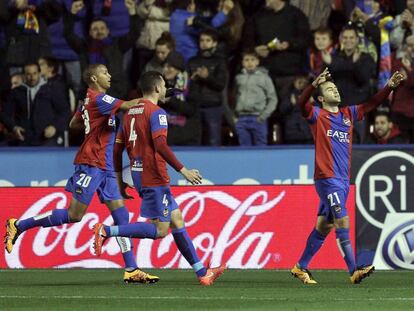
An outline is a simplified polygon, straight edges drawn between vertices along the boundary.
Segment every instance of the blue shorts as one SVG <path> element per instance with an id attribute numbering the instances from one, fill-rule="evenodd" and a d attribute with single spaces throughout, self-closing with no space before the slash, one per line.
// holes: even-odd
<path id="1" fill-rule="evenodd" d="M 346 203 L 349 192 L 349 180 L 344 180 L 333 178 L 323 179 L 315 180 L 315 187 L 320 199 L 320 203 L 318 212 L 318 216 L 324 216 L 329 222 L 333 222 L 333 218 L 338 219 L 347 216 Z"/>
<path id="2" fill-rule="evenodd" d="M 87 206 L 92 199 L 96 191 L 101 202 L 116 200 L 122 199 L 118 186 L 116 175 L 114 171 L 108 171 L 87 165 L 75 165 L 75 172 L 68 181 L 66 185 L 65 190 L 72 193 L 74 198 Z"/>

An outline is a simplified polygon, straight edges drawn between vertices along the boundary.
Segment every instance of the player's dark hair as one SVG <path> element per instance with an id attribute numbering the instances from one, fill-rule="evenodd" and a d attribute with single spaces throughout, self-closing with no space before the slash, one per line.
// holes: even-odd
<path id="1" fill-rule="evenodd" d="M 91 77 L 96 74 L 98 68 L 106 65 L 100 64 L 90 64 L 83 72 L 82 77 L 84 82 L 88 85 L 90 85 L 92 82 Z"/>
<path id="2" fill-rule="evenodd" d="M 60 65 L 58 60 L 52 57 L 41 57 L 39 58 L 45 60 L 47 66 L 52 68 L 52 72 L 53 74 L 57 74 L 59 70 L 59 65 Z"/>
<path id="3" fill-rule="evenodd" d="M 200 37 L 203 35 L 208 36 L 215 42 L 218 42 L 219 39 L 218 34 L 215 30 L 211 29 L 206 29 L 202 31 L 201 30 Z"/>
<path id="4" fill-rule="evenodd" d="M 155 89 L 155 87 L 159 85 L 163 80 L 162 74 L 160 72 L 156 71 L 148 71 L 143 74 L 140 79 L 138 83 L 139 88 L 141 91 L 143 95 L 152 93 Z"/>
<path id="5" fill-rule="evenodd" d="M 376 120 L 376 118 L 382 116 L 386 117 L 388 122 L 392 122 L 392 120 L 389 113 L 387 111 L 379 110 L 381 111 L 377 111 L 375 114 L 374 120 Z"/>

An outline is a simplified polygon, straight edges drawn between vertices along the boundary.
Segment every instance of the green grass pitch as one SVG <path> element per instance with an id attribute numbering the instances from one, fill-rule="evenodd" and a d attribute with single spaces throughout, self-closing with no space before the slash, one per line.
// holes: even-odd
<path id="1" fill-rule="evenodd" d="M 176 310 L 182 311 L 189 310 L 345 310 L 349 311 L 370 310 L 414 310 L 414 271 L 378 271 L 358 285 L 351 285 L 346 271 L 314 271 L 314 277 L 320 284 L 312 286 L 305 286 L 295 279 L 285 270 L 228 270 L 210 287 L 199 286 L 193 273 L 188 270 L 154 270 L 148 271 L 161 277 L 160 283 L 152 285 L 125 285 L 121 280 L 123 274 L 122 270 L 84 269 L 66 269 L 64 270 L 0 270 L 0 311 L 19 310 L 42 310 L 73 311 L 77 310 L 96 311 L 109 310 L 113 311 Z"/>

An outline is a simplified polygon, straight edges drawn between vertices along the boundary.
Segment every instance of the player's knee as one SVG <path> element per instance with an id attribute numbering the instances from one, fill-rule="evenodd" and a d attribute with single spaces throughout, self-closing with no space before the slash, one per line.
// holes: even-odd
<path id="1" fill-rule="evenodd" d="M 73 223 L 80 222 L 82 220 L 83 216 L 83 214 L 75 213 L 74 213 L 70 211 L 68 211 L 68 214 L 70 222 Z"/>
<path id="2" fill-rule="evenodd" d="M 165 237 L 168 233 L 168 226 L 167 228 L 161 227 L 157 227 L 157 239 L 160 239 Z"/>

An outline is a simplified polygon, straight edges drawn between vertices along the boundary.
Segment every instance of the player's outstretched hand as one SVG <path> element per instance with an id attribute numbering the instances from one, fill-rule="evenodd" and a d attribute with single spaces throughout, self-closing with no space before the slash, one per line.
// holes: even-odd
<path id="1" fill-rule="evenodd" d="M 183 167 L 180 172 L 185 178 L 187 181 L 194 185 L 196 185 L 201 184 L 202 180 L 202 176 L 200 175 L 199 171 L 195 169 L 191 169 L 189 170 L 184 167 Z"/>
<path id="2" fill-rule="evenodd" d="M 325 82 L 331 78 L 331 75 L 328 69 L 329 68 L 325 68 L 323 72 L 318 76 L 315 79 L 312 83 L 313 87 L 317 88 L 319 85 Z"/>
<path id="3" fill-rule="evenodd" d="M 388 81 L 387 85 L 391 88 L 393 89 L 398 87 L 402 81 L 406 78 L 402 72 L 396 71 Z"/>

